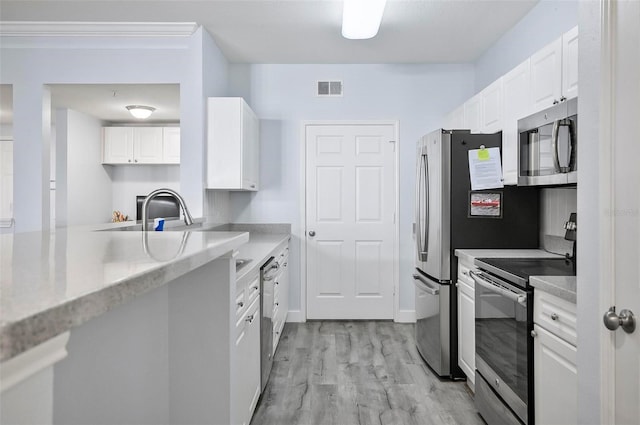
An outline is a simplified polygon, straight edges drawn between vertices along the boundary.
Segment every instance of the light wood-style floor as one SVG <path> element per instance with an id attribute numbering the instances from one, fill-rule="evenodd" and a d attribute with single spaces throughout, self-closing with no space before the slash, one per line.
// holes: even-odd
<path id="1" fill-rule="evenodd" d="M 280 340 L 269 382 L 256 409 L 251 425 L 391 425 L 484 424 L 473 406 L 473 400 L 465 383 L 440 380 L 424 363 L 415 347 L 413 324 L 396 324 L 389 321 L 312 321 L 305 323 L 287 323 Z"/>

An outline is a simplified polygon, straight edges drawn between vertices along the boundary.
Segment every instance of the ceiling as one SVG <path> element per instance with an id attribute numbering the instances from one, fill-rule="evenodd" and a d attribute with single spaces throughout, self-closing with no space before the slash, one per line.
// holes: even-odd
<path id="1" fill-rule="evenodd" d="M 348 40 L 341 37 L 342 0 L 69 0 L 2 0 L 0 20 L 5 21 L 161 22 L 196 22 L 206 28 L 230 62 L 237 63 L 455 63 L 474 61 L 535 6 L 538 0 L 388 0 L 378 36 L 369 40 Z"/>
<path id="2" fill-rule="evenodd" d="M 231 63 L 456 63 L 473 62 L 534 7 L 539 0 L 388 0 L 379 33 L 372 40 L 348 40 L 341 37 L 342 0 L 29 0 L 1 0 L 0 21 L 157 22 L 195 22 L 204 26 Z M 156 107 L 157 111 L 146 122 L 174 122 L 179 120 L 179 85 L 80 85 L 66 84 L 51 86 L 52 107 L 66 107 L 90 114 L 106 121 L 136 122 L 123 107 L 129 104 L 142 104 Z M 11 92 L 5 88 L 0 95 L 0 122 L 11 122 Z"/>

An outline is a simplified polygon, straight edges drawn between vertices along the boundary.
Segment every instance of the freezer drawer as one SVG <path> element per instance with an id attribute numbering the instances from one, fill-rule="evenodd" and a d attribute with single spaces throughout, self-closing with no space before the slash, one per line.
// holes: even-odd
<path id="1" fill-rule="evenodd" d="M 429 366 L 440 376 L 451 376 L 450 353 L 450 323 L 449 319 L 450 299 L 450 285 L 441 285 L 417 271 L 414 276 L 416 307 L 416 319 L 415 334 L 418 351 Z"/>

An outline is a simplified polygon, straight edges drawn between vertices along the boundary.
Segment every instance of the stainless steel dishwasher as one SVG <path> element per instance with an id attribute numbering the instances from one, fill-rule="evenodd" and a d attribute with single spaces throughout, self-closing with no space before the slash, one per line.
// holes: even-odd
<path id="1" fill-rule="evenodd" d="M 260 269 L 260 284 L 261 306 L 260 338 L 261 356 L 261 390 L 263 392 L 268 381 L 273 361 L 273 324 L 274 282 L 274 278 L 277 273 L 279 266 L 274 257 L 270 257 L 263 265 Z"/>

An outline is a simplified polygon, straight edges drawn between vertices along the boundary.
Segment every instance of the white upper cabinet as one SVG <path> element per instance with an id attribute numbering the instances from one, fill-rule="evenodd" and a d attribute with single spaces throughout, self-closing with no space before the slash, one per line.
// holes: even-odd
<path id="1" fill-rule="evenodd" d="M 532 113 L 542 110 L 557 103 L 578 96 L 578 27 L 575 27 L 562 36 L 531 56 L 531 89 Z"/>
<path id="2" fill-rule="evenodd" d="M 578 27 L 576 27 L 564 34 L 562 38 L 562 52 L 563 56 L 562 61 L 562 95 L 567 99 L 573 98 L 578 96 Z"/>
<path id="3" fill-rule="evenodd" d="M 503 179 L 505 185 L 517 185 L 517 177 L 518 151 L 517 153 L 518 140 L 517 121 L 531 113 L 530 88 L 530 60 L 528 59 L 502 77 L 503 103 L 502 149 L 503 171 Z"/>
<path id="4" fill-rule="evenodd" d="M 103 127 L 103 164 L 179 164 L 180 152 L 179 127 Z M 169 134 L 169 138 L 165 143 L 165 134 Z"/>
<path id="5" fill-rule="evenodd" d="M 474 133 L 478 133 L 481 132 L 481 97 L 479 93 L 464 103 L 464 128 L 470 130 Z"/>
<path id="6" fill-rule="evenodd" d="M 503 101 L 502 90 L 503 92 L 503 83 L 502 78 L 499 78 L 479 93 L 481 101 L 480 110 L 481 123 L 480 128 L 480 133 L 494 133 L 499 131 L 502 129 Z"/>
<path id="7" fill-rule="evenodd" d="M 562 39 L 559 38 L 531 56 L 531 90 L 532 112 L 539 111 L 551 106 L 555 103 L 559 102 L 561 95 L 562 49 Z"/>
<path id="8" fill-rule="evenodd" d="M 259 167 L 258 163 L 259 153 L 259 119 L 242 98 L 236 97 L 217 97 L 208 99 L 208 108 L 207 173 L 207 189 L 244 190 L 257 191 L 259 187 Z"/>
<path id="9" fill-rule="evenodd" d="M 135 163 L 146 164 L 162 163 L 163 159 L 163 146 L 162 137 L 163 133 L 161 127 L 133 127 L 133 157 Z"/>
<path id="10" fill-rule="evenodd" d="M 163 163 L 180 164 L 180 127 L 163 127 Z"/>

